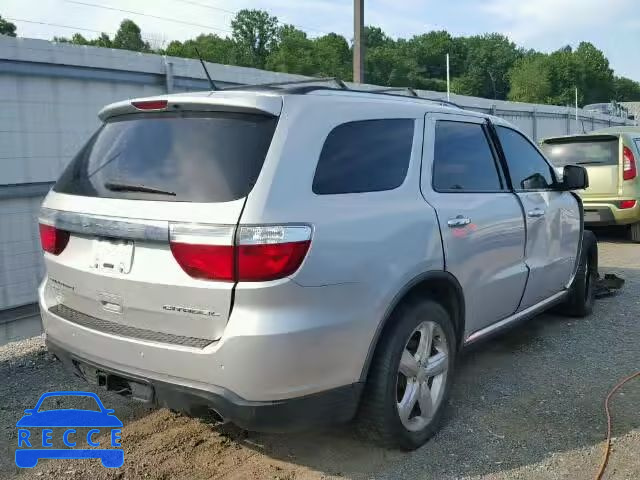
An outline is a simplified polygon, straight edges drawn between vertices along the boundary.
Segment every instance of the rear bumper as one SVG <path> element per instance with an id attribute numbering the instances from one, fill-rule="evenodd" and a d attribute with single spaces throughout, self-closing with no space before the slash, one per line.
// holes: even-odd
<path id="1" fill-rule="evenodd" d="M 590 202 L 584 201 L 585 224 L 589 226 L 602 226 L 625 225 L 631 224 L 640 221 L 640 202 L 637 202 L 635 207 L 627 209 L 619 209 L 614 203 L 604 202 Z"/>
<path id="2" fill-rule="evenodd" d="M 196 415 L 204 413 L 212 409 L 225 421 L 229 421 L 247 430 L 269 432 L 288 432 L 305 430 L 329 424 L 346 422 L 355 416 L 363 384 L 356 383 L 301 397 L 272 401 L 248 401 L 222 387 L 214 387 L 204 390 L 167 382 L 153 378 L 139 376 L 91 361 L 71 352 L 54 340 L 47 338 L 46 342 L 48 350 L 58 358 L 67 369 L 86 381 L 105 387 L 109 390 L 117 390 L 151 405 L 170 408 Z M 136 391 L 136 387 L 130 387 L 128 391 L 123 386 L 133 384 L 141 387 Z M 142 397 L 139 392 L 146 392 Z"/>

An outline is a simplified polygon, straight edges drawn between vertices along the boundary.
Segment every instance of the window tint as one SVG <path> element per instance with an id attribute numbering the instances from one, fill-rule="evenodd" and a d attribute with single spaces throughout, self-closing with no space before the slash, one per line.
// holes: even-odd
<path id="1" fill-rule="evenodd" d="M 590 140 L 581 137 L 576 139 L 556 140 L 543 143 L 541 148 L 545 154 L 556 167 L 563 167 L 570 164 L 579 165 L 618 165 L 619 148 L 618 139 L 588 141 Z"/>
<path id="2" fill-rule="evenodd" d="M 433 186 L 436 191 L 469 191 L 473 192 L 494 191 L 500 191 L 502 187 L 495 160 L 482 125 L 478 124 L 448 121 L 438 121 L 436 125 L 433 173 Z"/>
<path id="3" fill-rule="evenodd" d="M 84 196 L 167 201 L 215 202 L 232 201 L 246 196 L 253 186 L 260 172 L 276 126 L 276 118 L 252 114 L 224 113 L 188 113 L 157 113 L 126 115 L 108 120 L 74 158 L 54 187 L 57 192 Z"/>
<path id="4" fill-rule="evenodd" d="M 512 129 L 500 126 L 496 127 L 498 137 L 505 155 L 512 183 L 514 190 L 537 190 L 550 188 L 554 183 L 554 177 L 551 168 L 544 158 L 528 140 L 524 136 Z"/>
<path id="5" fill-rule="evenodd" d="M 387 120 L 370 120 L 345 123 L 335 128 L 329 133 L 322 150 L 313 181 L 313 192 L 317 194 L 339 194 L 391 190 L 401 185 L 406 177 L 411 154 L 414 131 L 414 120 L 406 119 L 389 119 Z"/>

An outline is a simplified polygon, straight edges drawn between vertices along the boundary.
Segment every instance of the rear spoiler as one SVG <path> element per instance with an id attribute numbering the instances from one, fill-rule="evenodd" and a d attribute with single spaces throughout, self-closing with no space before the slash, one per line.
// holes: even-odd
<path id="1" fill-rule="evenodd" d="M 613 134 L 583 134 L 581 135 L 566 136 L 558 137 L 554 137 L 545 139 L 540 143 L 551 144 L 565 144 L 569 143 L 592 142 L 618 140 L 620 136 Z"/>
<path id="2" fill-rule="evenodd" d="M 228 92 L 216 91 L 206 95 L 170 95 L 132 99 L 118 102 L 108 105 L 101 110 L 98 115 L 102 121 L 115 116 L 142 112 L 179 111 L 218 111 L 261 114 L 265 115 L 278 116 L 282 109 L 282 99 L 280 95 L 246 92 Z M 136 108 L 142 104 L 157 104 L 157 108 Z"/>

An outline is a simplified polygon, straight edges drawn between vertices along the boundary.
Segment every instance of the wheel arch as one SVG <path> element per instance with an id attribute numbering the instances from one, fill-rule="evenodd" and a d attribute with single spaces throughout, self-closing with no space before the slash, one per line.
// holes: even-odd
<path id="1" fill-rule="evenodd" d="M 459 282 L 451 273 L 444 271 L 430 271 L 418 275 L 410 281 L 397 293 L 388 307 L 382 320 L 379 324 L 370 345 L 361 375 L 361 381 L 366 381 L 371 363 L 378 345 L 385 331 L 392 326 L 391 318 L 399 306 L 417 296 L 424 298 L 428 297 L 437 301 L 447 310 L 453 321 L 458 350 L 463 343 L 465 327 L 465 302 L 462 288 Z"/>

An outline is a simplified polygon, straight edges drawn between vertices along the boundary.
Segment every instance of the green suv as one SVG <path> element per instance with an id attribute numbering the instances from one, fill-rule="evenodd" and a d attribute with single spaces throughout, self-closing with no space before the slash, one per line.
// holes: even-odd
<path id="1" fill-rule="evenodd" d="M 604 226 L 619 225 L 627 227 L 629 238 L 635 242 L 640 242 L 640 182 L 638 178 L 637 161 L 640 151 L 640 127 L 612 127 L 583 134 L 548 138 L 542 141 L 542 149 L 555 166 L 560 169 L 569 164 L 581 165 L 587 169 L 589 178 L 589 187 L 580 193 L 583 199 L 586 226 Z"/>

